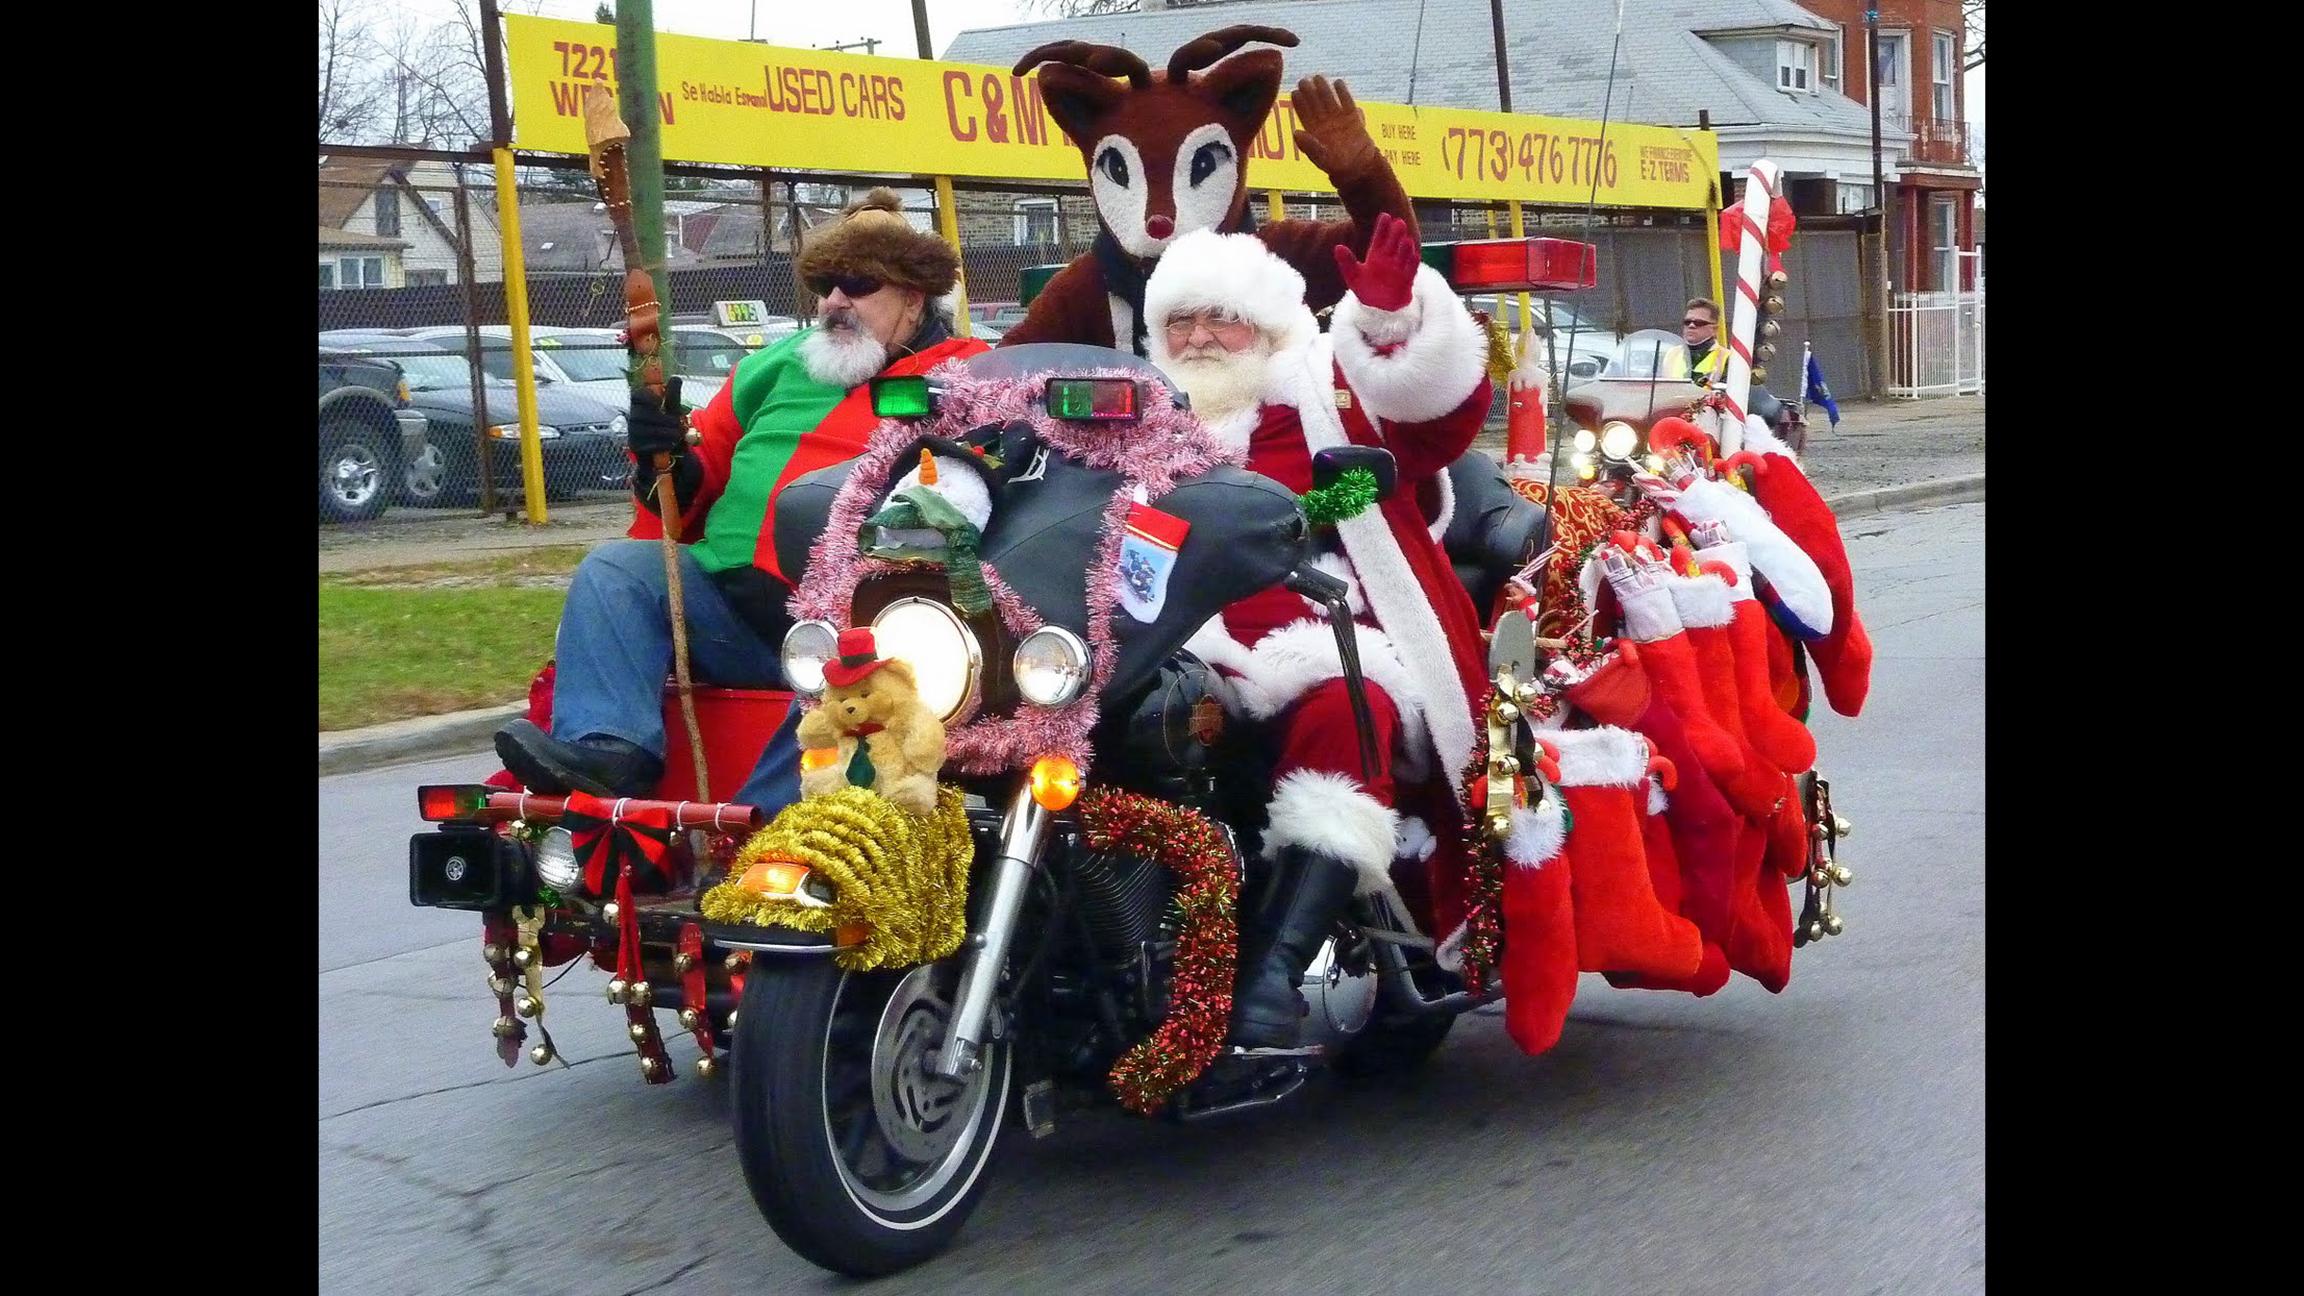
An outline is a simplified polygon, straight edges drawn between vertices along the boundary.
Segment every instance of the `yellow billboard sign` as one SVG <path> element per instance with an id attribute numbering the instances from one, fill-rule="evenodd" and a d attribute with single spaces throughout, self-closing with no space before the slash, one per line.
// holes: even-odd
<path id="1" fill-rule="evenodd" d="M 991 66 L 805 50 L 658 33 L 659 112 L 665 160 L 787 169 L 1049 181 L 1084 181 L 1083 164 L 1041 101 L 1037 80 Z M 1606 206 L 1704 209 L 1718 164 L 1714 136 L 1678 128 L 1609 123 L 1604 141 L 1598 121 L 1363 102 L 1368 127 L 1409 194 L 1419 198 L 1580 205 L 1594 195 Z M 506 15 L 506 48 L 517 148 L 540 152 L 584 154 L 583 95 L 593 85 L 617 86 L 615 30 L 611 25 Z M 1255 188 L 1332 193 L 1333 185 L 1294 147 L 1294 114 L 1284 94 L 1249 151 Z"/>

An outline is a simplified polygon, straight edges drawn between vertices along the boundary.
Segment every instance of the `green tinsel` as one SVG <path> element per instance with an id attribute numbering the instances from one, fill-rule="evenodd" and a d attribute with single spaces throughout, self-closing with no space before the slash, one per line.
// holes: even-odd
<path id="1" fill-rule="evenodd" d="M 1358 515 L 1376 502 L 1380 485 L 1373 471 L 1365 468 L 1352 468 L 1345 471 L 1330 485 L 1305 492 L 1298 501 L 1306 516 L 1314 526 L 1331 526 Z"/>

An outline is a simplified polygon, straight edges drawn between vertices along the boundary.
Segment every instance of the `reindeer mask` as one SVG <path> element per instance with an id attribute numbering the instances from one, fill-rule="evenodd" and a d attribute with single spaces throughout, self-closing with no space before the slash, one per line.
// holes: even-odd
<path id="1" fill-rule="evenodd" d="M 1248 193 L 1245 177 L 1246 153 L 1278 97 L 1283 61 L 1279 52 L 1265 49 L 1225 58 L 1252 40 L 1293 48 L 1298 38 L 1279 28 L 1240 24 L 1199 37 L 1174 51 L 1163 75 L 1155 75 L 1136 54 L 1114 47 L 1066 41 L 1042 45 L 1023 56 L 1012 71 L 1021 77 L 1037 66 L 1043 100 L 1062 131 L 1082 152 L 1101 222 L 1128 255 L 1156 259 L 1177 236 L 1200 228 L 1236 229 L 1244 216 Z"/>

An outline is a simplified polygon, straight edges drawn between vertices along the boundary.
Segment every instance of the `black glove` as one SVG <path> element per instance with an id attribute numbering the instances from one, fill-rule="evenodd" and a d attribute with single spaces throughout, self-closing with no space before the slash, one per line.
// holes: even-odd
<path id="1" fill-rule="evenodd" d="M 653 512 L 657 511 L 655 454 L 669 455 L 678 505 L 684 513 L 693 503 L 702 482 L 702 464 L 687 453 L 686 422 L 680 402 L 680 377 L 667 377 L 661 405 L 651 400 L 643 388 L 633 390 L 628 418 L 628 446 L 634 458 L 633 488 L 643 506 Z"/>

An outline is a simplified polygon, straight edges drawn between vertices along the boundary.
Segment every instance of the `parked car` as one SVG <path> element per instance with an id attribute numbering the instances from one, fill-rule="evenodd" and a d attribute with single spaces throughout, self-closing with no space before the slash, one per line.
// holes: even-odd
<path id="1" fill-rule="evenodd" d="M 411 390 L 401 369 L 391 362 L 321 344 L 318 357 L 318 513 L 323 520 L 334 522 L 366 521 L 381 515 L 392 503 L 394 480 L 427 452 L 427 416 L 411 405 Z"/>
<path id="2" fill-rule="evenodd" d="M 407 379 L 412 407 L 424 413 L 428 426 L 424 455 L 401 471 L 399 496 L 404 503 L 427 506 L 467 503 L 477 498 L 479 482 L 471 361 L 435 342 L 394 333 L 339 331 L 321 334 L 322 344 L 396 363 Z M 567 498 L 586 490 L 624 490 L 630 474 L 625 413 L 559 383 L 538 386 L 535 393 L 547 498 Z M 515 497 L 522 492 L 516 386 L 507 380 L 484 374 L 490 476 L 500 493 Z"/>
<path id="3" fill-rule="evenodd" d="M 592 351 L 581 357 L 536 344 L 538 329 L 531 329 L 533 374 L 539 388 L 556 384 L 621 410 L 629 407 L 629 380 L 624 373 L 621 349 Z M 483 369 L 492 377 L 511 382 L 514 376 L 510 327 L 505 325 L 483 325 L 478 328 Z M 458 354 L 468 354 L 469 337 L 463 325 L 444 325 L 394 331 L 433 343 Z M 616 330 L 605 330 L 612 341 Z M 583 372 L 569 368 L 570 363 L 579 366 Z"/>
<path id="4" fill-rule="evenodd" d="M 1546 329 L 1551 329 L 1552 348 L 1566 357 L 1567 379 L 1570 383 L 1596 378 L 1605 374 L 1623 339 L 1620 335 L 1558 300 L 1548 304 L 1538 296 L 1530 299 L 1540 355 L 1545 353 Z M 1521 325 L 1517 296 L 1507 295 L 1500 300 L 1483 296 L 1469 300 L 1470 308 L 1486 312 L 1503 326 L 1508 336 L 1517 339 Z"/>
<path id="5" fill-rule="evenodd" d="M 619 341 L 620 329 L 539 327 L 532 330 L 532 344 L 580 384 L 595 384 L 613 380 L 606 392 L 587 385 L 581 389 L 629 409 L 628 355 Z M 682 401 L 691 408 L 702 408 L 715 397 L 734 368 L 750 351 L 739 339 L 723 330 L 705 326 L 674 324 L 672 328 L 670 372 L 682 378 Z"/>

